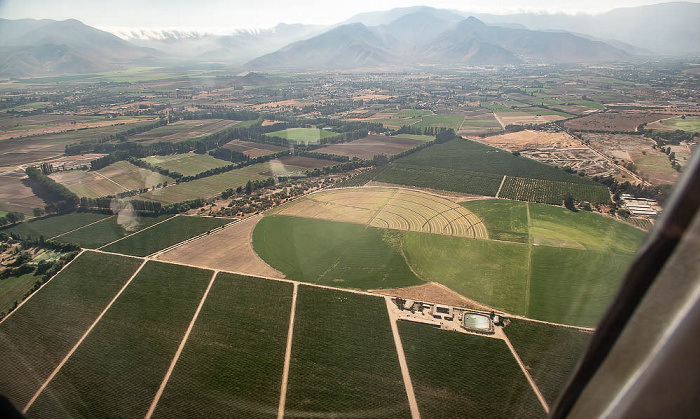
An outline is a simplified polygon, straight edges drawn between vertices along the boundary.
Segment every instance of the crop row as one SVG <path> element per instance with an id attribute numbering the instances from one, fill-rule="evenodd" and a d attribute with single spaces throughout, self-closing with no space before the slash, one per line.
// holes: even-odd
<path id="1" fill-rule="evenodd" d="M 454 169 L 408 165 L 404 164 L 393 164 L 375 177 L 376 181 L 412 186 L 459 192 L 478 195 L 495 196 L 503 176 L 495 174 Z"/>
<path id="2" fill-rule="evenodd" d="M 522 178 L 507 176 L 500 192 L 499 197 L 524 201 L 542 203 L 553 205 L 561 205 L 566 195 L 570 195 L 577 201 L 586 201 L 596 203 L 604 203 L 610 201 L 610 196 L 606 187 L 601 185 L 593 185 L 535 179 Z"/>

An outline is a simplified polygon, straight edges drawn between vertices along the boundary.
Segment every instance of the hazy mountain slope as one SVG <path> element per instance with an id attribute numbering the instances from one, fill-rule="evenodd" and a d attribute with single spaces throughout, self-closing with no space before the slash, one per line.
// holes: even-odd
<path id="1" fill-rule="evenodd" d="M 391 45 L 398 42 L 394 39 L 389 39 L 361 24 L 354 24 L 344 25 L 307 40 L 294 43 L 276 52 L 262 56 L 246 64 L 246 68 L 282 68 L 305 69 L 342 69 L 380 67 L 397 62 L 396 58 L 390 50 Z"/>

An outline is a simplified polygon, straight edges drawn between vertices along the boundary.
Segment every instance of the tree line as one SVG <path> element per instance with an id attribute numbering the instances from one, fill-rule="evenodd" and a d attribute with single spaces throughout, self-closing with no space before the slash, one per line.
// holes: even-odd
<path id="1" fill-rule="evenodd" d="M 78 206 L 79 198 L 75 193 L 71 192 L 68 188 L 45 175 L 38 169 L 34 167 L 28 167 L 25 171 L 29 179 L 29 183 L 34 193 L 48 203 L 45 207 L 46 213 L 60 213 L 71 212 Z"/>

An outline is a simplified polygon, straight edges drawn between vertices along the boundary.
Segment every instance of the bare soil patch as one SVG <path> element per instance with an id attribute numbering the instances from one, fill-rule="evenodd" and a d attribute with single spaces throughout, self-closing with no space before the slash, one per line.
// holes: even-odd
<path id="1" fill-rule="evenodd" d="M 363 159 L 372 159 L 374 155 L 385 154 L 383 155 L 391 156 L 420 145 L 422 141 L 407 138 L 383 136 L 384 135 L 372 135 L 367 137 L 355 140 L 347 143 L 335 144 L 323 147 L 318 150 L 319 152 L 351 157 L 357 157 Z"/>
<path id="2" fill-rule="evenodd" d="M 183 263 L 209 269 L 219 269 L 257 276 L 263 276 L 277 278 L 284 278 L 283 274 L 266 264 L 255 252 L 251 243 L 252 233 L 257 223 L 263 215 L 255 215 L 207 236 L 189 243 L 157 256 L 156 259 L 170 262 Z"/>
<path id="3" fill-rule="evenodd" d="M 240 152 L 252 158 L 250 159 L 263 156 L 288 149 L 285 147 L 269 144 L 251 142 L 239 140 L 233 140 L 221 147 L 235 151 Z"/>
<path id="4" fill-rule="evenodd" d="M 287 156 L 277 159 L 285 165 L 306 168 L 317 168 L 327 166 L 333 166 L 339 163 L 331 160 L 329 160 L 298 156 Z"/>
<path id="5" fill-rule="evenodd" d="M 435 282 L 431 282 L 423 285 L 414 286 L 402 288 L 371 290 L 368 291 L 380 294 L 427 302 L 430 302 L 452 306 L 489 311 L 493 309 L 488 306 L 467 298 L 443 285 Z"/>
<path id="6" fill-rule="evenodd" d="M 479 140 L 480 142 L 511 151 L 519 151 L 530 148 L 536 149 L 542 147 L 568 148 L 571 147 L 580 147 L 581 143 L 565 132 L 556 132 L 556 133 L 540 131 L 526 130 L 518 132 L 486 137 Z"/>
<path id="7" fill-rule="evenodd" d="M 189 139 L 197 138 L 209 135 L 233 126 L 239 121 L 214 119 L 212 120 L 183 120 L 161 127 L 135 135 L 130 139 L 133 141 L 148 143 L 149 142 L 177 142 Z"/>
<path id="8" fill-rule="evenodd" d="M 498 116 L 504 125 L 542 124 L 540 123 L 544 123 L 557 121 L 567 118 L 557 115 L 535 115 L 523 112 L 508 112 L 499 114 Z"/>
<path id="9" fill-rule="evenodd" d="M 27 177 L 22 171 L 9 171 L 0 173 L 0 210 L 9 212 L 12 211 L 17 211 L 27 215 L 32 215 L 32 208 L 44 208 L 45 202 L 34 194 L 31 188 L 27 186 L 23 180 Z"/>

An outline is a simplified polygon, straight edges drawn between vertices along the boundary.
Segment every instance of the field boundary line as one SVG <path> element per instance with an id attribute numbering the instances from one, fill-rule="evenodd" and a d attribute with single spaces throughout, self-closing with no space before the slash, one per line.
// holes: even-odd
<path id="1" fill-rule="evenodd" d="M 73 232 L 81 229 L 98 223 L 107 220 L 116 216 L 116 213 L 111 216 L 105 217 L 99 220 L 93 222 L 74 229 L 57 235 L 50 238 L 47 240 L 52 240 L 62 236 Z"/>
<path id="2" fill-rule="evenodd" d="M 291 352 L 292 346 L 296 306 L 299 282 L 294 282 L 292 303 L 290 313 L 288 333 L 287 338 L 283 371 L 280 398 L 278 409 L 277 418 L 280 419 L 284 418 L 284 413 L 286 402 L 286 397 L 288 382 L 291 359 Z"/>
<path id="3" fill-rule="evenodd" d="M 145 416 L 145 419 L 150 419 L 153 414 L 179 358 L 188 340 L 190 334 L 198 317 L 208 295 L 219 272 L 218 270 L 214 270 L 213 274 L 196 310 L 192 318 L 176 352 L 164 377 L 158 390 L 155 395 L 153 400 Z"/>
<path id="4" fill-rule="evenodd" d="M 94 173 L 122 188 L 125 190 L 123 191 L 129 191 L 129 189 L 113 180 L 103 175 L 97 171 L 94 172 Z"/>
<path id="5" fill-rule="evenodd" d="M 47 281 L 18 304 L 18 306 L 4 317 L 0 321 L 0 325 L 8 318 L 13 314 L 23 305 L 41 290 L 45 286 L 59 274 L 76 259 L 86 251 L 83 249 L 70 261 L 67 263 L 55 274 Z"/>
<path id="6" fill-rule="evenodd" d="M 101 246 L 96 249 L 97 250 L 101 249 L 117 242 L 126 238 L 134 235 L 151 228 L 159 224 L 163 223 L 176 217 L 180 214 L 176 214 L 171 217 L 166 218 L 166 219 L 159 222 L 127 235 L 111 242 Z"/>
<path id="7" fill-rule="evenodd" d="M 390 295 L 384 297 L 386 303 L 388 316 L 398 358 L 405 389 L 408 399 L 412 419 L 420 419 L 420 414 L 408 367 L 402 343 L 397 326 L 397 320 L 392 310 L 392 304 Z"/>
<path id="8" fill-rule="evenodd" d="M 507 175 L 504 175 L 502 179 L 501 183 L 495 196 L 495 198 L 499 198 L 499 195 L 505 182 Z"/>
<path id="9" fill-rule="evenodd" d="M 526 368 L 506 334 L 502 332 L 503 336 L 503 339 L 507 345 L 512 354 L 526 378 L 538 399 L 544 410 L 548 414 L 549 412 L 549 407 L 547 403 L 531 375 L 529 373 Z"/>
<path id="10" fill-rule="evenodd" d="M 120 289 L 117 293 L 85 332 L 59 364 L 41 386 L 27 404 L 21 412 L 26 415 L 28 410 L 42 392 L 57 374 L 97 324 L 111 307 L 113 304 L 126 288 L 139 273 L 148 260 L 144 260 L 140 266 L 136 270 Z"/>
<path id="11" fill-rule="evenodd" d="M 231 226 L 240 222 L 240 220 L 236 220 L 199 234 L 172 245 L 148 255 L 146 257 L 150 258 L 154 258 L 158 256 L 202 238 L 220 231 Z"/>
<path id="12" fill-rule="evenodd" d="M 530 213 L 529 202 L 526 202 L 526 211 L 528 227 L 528 246 L 527 265 L 527 269 L 525 295 L 525 309 L 524 313 L 528 315 L 530 300 L 530 291 L 532 271 L 533 238 L 531 231 L 531 218 Z"/>
<path id="13" fill-rule="evenodd" d="M 509 314 L 508 316 L 512 318 L 544 324 L 558 327 L 562 327 L 584 331 L 589 332 L 593 332 L 597 329 L 590 327 L 578 326 L 546 321 L 535 319 L 524 316 Z"/>
<path id="14" fill-rule="evenodd" d="M 366 224 L 367 227 L 371 226 L 372 221 L 380 214 L 396 195 L 399 191 L 398 189 L 392 193 L 375 213 L 369 220 Z"/>

